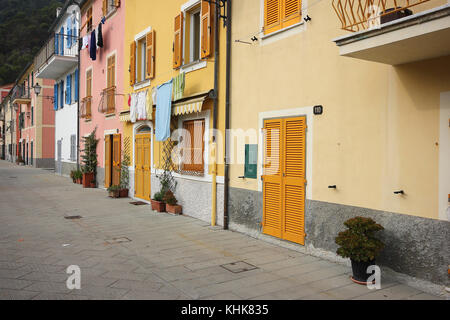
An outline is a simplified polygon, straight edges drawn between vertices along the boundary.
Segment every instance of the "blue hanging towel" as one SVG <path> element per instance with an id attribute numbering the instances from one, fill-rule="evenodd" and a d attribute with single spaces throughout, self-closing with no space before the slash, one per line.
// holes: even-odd
<path id="1" fill-rule="evenodd" d="M 95 29 L 93 32 L 92 30 L 91 36 L 90 49 L 89 47 L 90 53 L 90 57 L 94 62 L 96 59 L 96 53 L 97 45 L 95 33 Z"/>
<path id="2" fill-rule="evenodd" d="M 167 140 L 170 136 L 170 124 L 172 104 L 172 93 L 173 79 L 157 87 L 157 92 L 155 120 L 155 137 L 157 141 L 163 141 Z"/>

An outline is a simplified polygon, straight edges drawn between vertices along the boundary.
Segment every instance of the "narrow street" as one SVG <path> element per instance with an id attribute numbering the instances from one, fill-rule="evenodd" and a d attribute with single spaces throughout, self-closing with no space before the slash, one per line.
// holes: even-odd
<path id="1" fill-rule="evenodd" d="M 67 178 L 54 175 L 52 171 L 22 167 L 0 160 L 0 299 L 235 299 L 435 299 L 439 298 L 402 284 L 382 279 L 382 290 L 370 290 L 365 286 L 356 285 L 349 279 L 351 268 L 280 247 L 234 232 L 210 227 L 207 223 L 188 217 L 153 212 L 148 205 L 137 206 L 130 204 L 131 199 L 111 199 L 103 189 L 84 189 Z M 66 284 L 67 277 L 66 268 L 75 264 L 81 268 L 81 290 L 68 290 Z M 81 219 L 65 219 L 70 216 L 81 216 Z M 237 262 L 244 262 L 250 265 L 237 264 L 225 266 Z"/>

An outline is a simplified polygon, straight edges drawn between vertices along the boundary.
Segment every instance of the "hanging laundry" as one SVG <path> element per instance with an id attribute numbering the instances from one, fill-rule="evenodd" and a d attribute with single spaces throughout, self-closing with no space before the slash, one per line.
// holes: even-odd
<path id="1" fill-rule="evenodd" d="M 173 97 L 174 101 L 183 98 L 185 85 L 185 72 L 181 73 L 173 79 Z"/>
<path id="2" fill-rule="evenodd" d="M 172 102 L 172 94 L 173 80 L 171 80 L 157 87 L 157 95 L 155 127 L 155 137 L 157 141 L 163 141 L 167 140 L 170 136 L 170 125 Z"/>
<path id="3" fill-rule="evenodd" d="M 130 107 L 130 119 L 132 123 L 135 123 L 136 121 L 136 94 L 134 93 L 131 94 Z"/>
<path id="4" fill-rule="evenodd" d="M 96 44 L 95 29 L 91 34 L 91 38 L 89 52 L 90 50 L 90 57 L 94 62 L 96 59 Z"/>
<path id="5" fill-rule="evenodd" d="M 81 49 L 84 50 L 82 49 L 87 49 L 89 46 L 90 39 L 90 35 L 85 35 L 82 39 L 82 45 Z"/>
<path id="6" fill-rule="evenodd" d="M 130 108 L 131 104 L 131 96 L 129 93 L 128 98 L 128 105 Z"/>
<path id="7" fill-rule="evenodd" d="M 137 111 L 138 119 L 139 120 L 145 120 L 147 119 L 146 106 L 146 91 L 142 91 L 138 93 Z"/>
<path id="8" fill-rule="evenodd" d="M 102 23 L 100 23 L 97 30 L 98 35 L 97 40 L 97 46 L 101 48 L 103 48 L 103 42 L 102 27 Z"/>
<path id="9" fill-rule="evenodd" d="M 157 99 L 157 87 L 153 87 L 152 90 L 152 101 L 154 105 L 156 105 Z"/>
<path id="10" fill-rule="evenodd" d="M 148 120 L 152 120 L 153 104 L 152 97 L 152 93 L 148 88 L 146 91 L 146 111 L 147 115 L 146 119 Z"/>

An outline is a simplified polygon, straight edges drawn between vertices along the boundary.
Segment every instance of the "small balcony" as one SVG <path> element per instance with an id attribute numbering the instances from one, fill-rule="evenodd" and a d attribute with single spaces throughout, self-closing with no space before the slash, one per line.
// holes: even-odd
<path id="1" fill-rule="evenodd" d="M 63 34 L 53 34 L 36 56 L 34 63 L 36 76 L 38 78 L 56 80 L 78 65 L 78 44 L 77 37 Z"/>
<path id="2" fill-rule="evenodd" d="M 340 55 L 370 61 L 378 62 L 391 65 L 398 65 L 450 55 L 450 42 L 443 39 L 450 39 L 450 4 L 445 0 L 332 0 L 332 6 L 341 24 L 341 28 L 352 33 L 333 40 L 339 48 Z"/>
<path id="3" fill-rule="evenodd" d="M 21 85 L 17 85 L 14 89 L 12 93 L 12 98 L 13 104 L 17 104 L 19 105 L 26 104 L 30 104 L 31 102 L 31 94 L 30 96 L 31 91 L 29 86 Z"/>
<path id="4" fill-rule="evenodd" d="M 113 86 L 105 89 L 103 89 L 102 96 L 98 111 L 101 113 L 105 113 L 107 115 L 115 114 L 115 106 L 116 88 L 117 87 Z"/>
<path id="5" fill-rule="evenodd" d="M 91 119 L 92 115 L 91 111 L 92 109 L 92 96 L 89 96 L 82 99 L 80 105 L 80 117 L 86 120 L 86 121 Z"/>

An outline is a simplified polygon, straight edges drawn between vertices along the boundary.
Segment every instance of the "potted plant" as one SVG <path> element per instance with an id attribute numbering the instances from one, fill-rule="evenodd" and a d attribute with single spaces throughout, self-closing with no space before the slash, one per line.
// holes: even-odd
<path id="1" fill-rule="evenodd" d="M 76 174 L 76 170 L 71 170 L 70 175 L 71 180 L 72 178 L 73 183 L 76 183 L 77 181 Z"/>
<path id="2" fill-rule="evenodd" d="M 120 186 L 118 185 L 111 185 L 107 190 L 109 194 L 109 197 L 114 198 L 119 198 L 120 194 Z"/>
<path id="3" fill-rule="evenodd" d="M 119 193 L 121 198 L 126 198 L 128 197 L 129 187 L 129 171 L 130 159 L 128 155 L 124 155 L 123 159 L 120 165 L 120 189 Z"/>
<path id="4" fill-rule="evenodd" d="M 85 147 L 83 151 L 82 158 L 83 167 L 82 165 L 83 186 L 84 188 L 88 188 L 96 185 L 95 181 L 97 166 L 97 154 L 96 150 L 99 139 L 96 139 L 96 127 L 91 134 L 86 137 L 83 137 L 84 147 Z"/>
<path id="5" fill-rule="evenodd" d="M 82 177 L 83 175 L 81 170 L 76 170 L 74 176 L 75 174 L 76 183 L 78 184 L 82 184 Z"/>
<path id="6" fill-rule="evenodd" d="M 163 198 L 164 195 L 159 191 L 154 194 L 153 199 L 151 199 L 152 209 L 153 210 L 159 212 L 165 212 L 166 208 L 166 204 L 164 203 Z"/>
<path id="7" fill-rule="evenodd" d="M 335 240 L 336 244 L 340 246 L 337 250 L 337 254 L 345 258 L 350 258 L 351 262 L 353 275 L 352 280 L 357 283 L 362 284 L 366 284 L 368 279 L 367 268 L 371 265 L 375 265 L 375 259 L 384 247 L 384 243 L 375 237 L 376 232 L 385 229 L 370 218 L 366 218 L 357 216 L 344 222 L 344 224 L 348 229 L 339 233 Z"/>
<path id="8" fill-rule="evenodd" d="M 181 214 L 182 212 L 182 208 L 181 206 L 177 204 L 177 200 L 175 196 L 171 190 L 167 190 L 163 198 L 163 199 L 166 204 L 166 210 L 168 213 L 177 214 Z"/>

